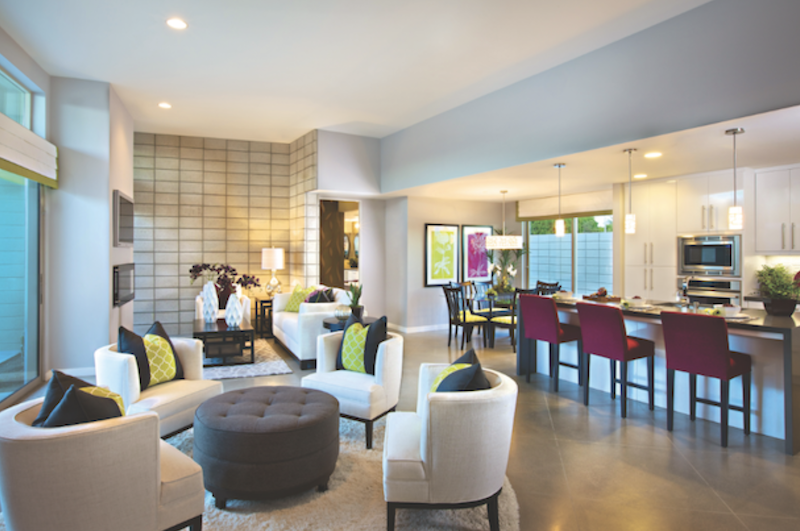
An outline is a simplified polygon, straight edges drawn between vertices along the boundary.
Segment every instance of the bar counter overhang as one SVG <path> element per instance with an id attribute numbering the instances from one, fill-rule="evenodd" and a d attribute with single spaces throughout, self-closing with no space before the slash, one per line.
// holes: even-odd
<path id="1" fill-rule="evenodd" d="M 800 335 L 800 319 L 797 315 L 788 317 L 771 316 L 762 310 L 747 309 L 741 312 L 754 318 L 747 321 L 728 321 L 730 349 L 753 356 L 751 424 L 753 432 L 784 440 L 786 453 L 792 455 L 800 453 Z M 652 340 L 656 343 L 655 378 L 655 399 L 657 407 L 666 408 L 666 368 L 664 342 L 659 311 L 623 310 L 628 335 Z M 535 364 L 531 372 L 549 373 L 547 344 L 524 338 L 524 320 L 517 306 L 517 375 L 526 375 L 529 357 L 533 349 Z M 675 392 L 675 411 L 689 415 L 688 375 L 679 372 L 676 377 Z M 592 362 L 591 388 L 610 392 L 609 364 Z M 698 396 L 719 401 L 719 384 L 717 380 L 698 377 Z M 557 302 L 560 322 L 580 325 L 575 302 Z M 629 381 L 646 384 L 646 365 L 635 361 L 629 367 Z M 719 423 L 719 408 L 697 403 L 697 417 Z M 577 363 L 577 347 L 574 343 L 562 345 L 562 359 Z M 741 385 L 731 385 L 731 404 L 742 404 Z M 644 391 L 630 388 L 629 399 L 646 402 L 648 397 Z M 730 427 L 743 428 L 742 414 L 733 411 L 730 416 Z M 561 371 L 562 379 L 577 383 L 577 371 Z"/>

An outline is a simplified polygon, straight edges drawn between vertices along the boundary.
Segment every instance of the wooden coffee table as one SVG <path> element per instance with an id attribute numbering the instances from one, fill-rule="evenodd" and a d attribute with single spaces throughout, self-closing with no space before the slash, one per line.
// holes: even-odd
<path id="1" fill-rule="evenodd" d="M 193 337 L 202 341 L 204 345 L 204 367 L 225 366 L 229 365 L 254 364 L 254 353 L 255 331 L 247 319 L 243 319 L 239 327 L 229 328 L 224 319 L 220 319 L 215 322 L 207 323 L 203 320 L 194 320 Z M 220 363 L 206 363 L 210 359 L 222 359 Z M 249 361 L 247 357 L 247 351 L 249 351 Z"/>

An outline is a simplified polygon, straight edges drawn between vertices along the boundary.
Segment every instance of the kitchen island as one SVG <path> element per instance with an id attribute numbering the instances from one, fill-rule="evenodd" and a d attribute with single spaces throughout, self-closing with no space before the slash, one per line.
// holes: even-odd
<path id="1" fill-rule="evenodd" d="M 800 314 L 788 317 L 769 316 L 764 310 L 747 309 L 741 311 L 749 319 L 728 319 L 730 349 L 751 355 L 753 364 L 752 379 L 752 403 L 751 419 L 752 431 L 785 440 L 785 453 L 792 455 L 800 452 L 800 335 Z M 628 335 L 653 340 L 656 345 L 656 406 L 666 408 L 666 369 L 664 344 L 660 316 L 661 311 L 684 311 L 673 304 L 654 302 L 652 307 L 643 310 L 633 309 L 623 310 Z M 533 365 L 531 372 L 549 373 L 547 344 L 525 339 L 524 322 L 518 307 L 517 344 L 517 374 L 526 375 L 529 358 Z M 611 379 L 609 363 L 597 363 L 597 357 L 592 358 L 591 388 L 609 392 Z M 675 412 L 689 414 L 688 375 L 679 372 L 676 377 L 675 398 Z M 719 401 L 719 380 L 698 377 L 698 396 Z M 579 325 L 576 303 L 557 301 L 560 322 Z M 646 368 L 644 363 L 634 362 L 629 367 L 629 381 L 646 384 Z M 697 403 L 697 417 L 719 422 L 719 408 Z M 561 345 L 561 360 L 577 362 L 577 348 L 573 342 Z M 731 386 L 731 404 L 742 404 L 741 386 L 737 378 Z M 647 402 L 647 393 L 637 389 L 629 389 L 629 399 Z M 742 414 L 733 411 L 730 416 L 730 426 L 743 428 Z M 577 382 L 577 371 L 562 370 L 562 379 Z"/>

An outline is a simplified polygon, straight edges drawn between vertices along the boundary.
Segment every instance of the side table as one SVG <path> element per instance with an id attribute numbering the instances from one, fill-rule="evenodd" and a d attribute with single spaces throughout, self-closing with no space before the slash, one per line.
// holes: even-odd
<path id="1" fill-rule="evenodd" d="M 323 320 L 323 327 L 328 330 L 332 332 L 340 331 L 344 330 L 344 327 L 347 321 L 341 321 L 335 317 L 331 317 Z M 365 326 L 367 326 L 375 322 L 377 319 L 373 317 L 364 317 L 362 321 Z"/>
<path id="2" fill-rule="evenodd" d="M 273 299 L 265 299 L 257 298 L 257 329 L 260 337 L 265 338 L 273 338 L 274 336 L 272 329 L 272 317 Z"/>

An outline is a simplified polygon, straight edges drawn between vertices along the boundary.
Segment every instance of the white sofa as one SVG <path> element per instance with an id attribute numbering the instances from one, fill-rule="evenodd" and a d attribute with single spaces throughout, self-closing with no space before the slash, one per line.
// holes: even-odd
<path id="1" fill-rule="evenodd" d="M 273 333 L 280 343 L 298 359 L 302 371 L 316 367 L 317 345 L 317 337 L 328 332 L 323 326 L 323 319 L 333 317 L 336 306 L 350 304 L 350 297 L 349 292 L 333 287 L 335 301 L 330 303 L 301 303 L 299 312 L 286 312 L 285 308 L 292 293 L 282 293 L 274 295 L 272 312 L 273 320 Z M 328 289 L 321 285 L 320 288 Z"/>
<path id="2" fill-rule="evenodd" d="M 375 364 L 375 374 L 366 374 L 345 370 L 336 370 L 336 360 L 344 332 L 335 332 L 318 337 L 316 373 L 304 377 L 301 382 L 302 387 L 324 391 L 336 397 L 340 404 L 340 415 L 365 423 L 366 449 L 372 449 L 372 440 L 373 422 L 394 409 L 398 403 L 403 369 L 403 337 L 393 333 L 387 333 L 387 339 L 379 344 Z"/>
<path id="3" fill-rule="evenodd" d="M 43 428 L 30 426 L 40 410 L 43 397 L 11 407 L 0 414 L 0 500 L 6 528 L 19 531 L 46 530 L 73 531 L 160 531 L 191 526 L 192 531 L 201 530 L 205 494 L 201 467 L 190 458 L 159 438 L 159 419 L 155 413 L 150 412 L 57 428 Z"/>
<path id="4" fill-rule="evenodd" d="M 495 371 L 483 369 L 491 386 L 489 390 L 457 392 L 429 392 L 433 381 L 448 365 L 422 363 L 419 373 L 417 411 L 389 413 L 384 441 L 383 470 L 384 497 L 387 503 L 387 529 L 391 531 L 394 527 L 395 510 L 399 508 L 459 508 L 488 503 L 491 529 L 499 529 L 497 498 L 504 482 L 509 455 L 518 387 L 511 378 Z"/>
<path id="5" fill-rule="evenodd" d="M 127 415 L 148 411 L 156 412 L 160 420 L 161 437 L 170 434 L 192 425 L 195 411 L 202 402 L 222 392 L 222 382 L 203 379 L 203 343 L 197 339 L 175 337 L 171 339 L 182 365 L 185 378 L 156 385 L 141 391 L 136 360 L 132 354 L 121 354 L 117 352 L 116 343 L 97 349 L 94 354 L 97 385 L 106 386 L 112 391 L 122 396 Z"/>

